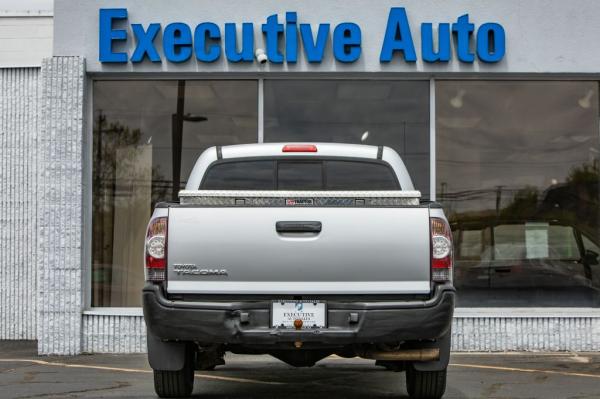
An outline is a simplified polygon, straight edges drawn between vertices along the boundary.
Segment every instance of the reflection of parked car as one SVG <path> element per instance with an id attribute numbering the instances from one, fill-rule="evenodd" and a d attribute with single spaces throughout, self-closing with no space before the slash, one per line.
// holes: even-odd
<path id="1" fill-rule="evenodd" d="M 506 305 L 517 299 L 535 298 L 538 302 L 560 306 L 568 306 L 574 295 L 596 295 L 600 287 L 600 268 L 598 260 L 600 250 L 597 243 L 573 226 L 553 222 L 517 222 L 503 221 L 498 224 L 471 223 L 457 224 L 453 226 L 455 249 L 455 268 L 456 284 L 465 300 L 469 300 L 469 290 L 487 291 L 491 300 Z"/>

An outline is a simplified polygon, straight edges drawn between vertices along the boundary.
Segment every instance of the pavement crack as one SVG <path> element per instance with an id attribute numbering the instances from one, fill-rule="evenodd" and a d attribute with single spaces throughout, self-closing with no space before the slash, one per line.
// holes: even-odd
<path id="1" fill-rule="evenodd" d="M 20 396 L 16 399 L 25 399 L 36 398 L 49 397 L 61 395 L 66 395 L 86 393 L 107 391 L 112 390 L 124 388 L 131 386 L 131 384 L 127 382 L 117 382 L 115 385 L 107 387 L 101 388 L 93 388 L 77 390 L 65 391 L 64 392 L 46 393 L 38 394 L 26 396 Z"/>
<path id="2" fill-rule="evenodd" d="M 503 387 L 504 383 L 494 383 L 484 390 L 482 394 L 482 397 L 490 398 L 494 395 Z"/>

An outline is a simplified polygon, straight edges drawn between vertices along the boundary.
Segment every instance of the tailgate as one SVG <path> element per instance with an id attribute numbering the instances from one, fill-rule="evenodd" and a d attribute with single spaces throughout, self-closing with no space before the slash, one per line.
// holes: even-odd
<path id="1" fill-rule="evenodd" d="M 294 197 L 291 206 L 272 206 L 272 197 L 268 207 L 261 207 L 250 201 L 254 206 L 235 206 L 237 196 L 232 206 L 222 207 L 212 199 L 211 206 L 191 205 L 170 208 L 168 239 L 168 293 L 258 294 L 418 294 L 430 292 L 430 263 L 429 208 L 416 206 L 355 206 L 355 199 L 349 207 L 336 199 L 337 206 L 316 206 L 323 203 L 313 199 Z M 280 197 L 283 201 L 289 204 L 290 197 Z"/>

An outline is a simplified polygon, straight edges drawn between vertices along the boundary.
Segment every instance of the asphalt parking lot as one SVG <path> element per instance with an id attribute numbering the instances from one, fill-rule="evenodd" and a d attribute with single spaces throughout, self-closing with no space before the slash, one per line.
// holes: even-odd
<path id="1" fill-rule="evenodd" d="M 196 372 L 194 397 L 207 398 L 407 398 L 403 374 L 387 371 L 374 365 L 373 361 L 332 357 L 325 359 L 312 368 L 295 369 L 268 356 L 244 356 L 227 354 L 226 359 L 227 364 L 211 372 Z M 84 355 L 73 357 L 39 357 L 35 355 L 35 344 L 28 342 L 0 341 L 0 398 L 95 398 L 108 397 L 131 398 L 154 398 L 152 375 L 144 355 Z M 600 398 L 600 353 L 512 354 L 456 354 L 452 356 L 446 398 Z"/>

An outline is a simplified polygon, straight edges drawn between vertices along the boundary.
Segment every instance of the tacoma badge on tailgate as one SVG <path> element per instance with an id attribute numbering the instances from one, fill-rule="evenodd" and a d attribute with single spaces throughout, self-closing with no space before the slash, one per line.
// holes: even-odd
<path id="1" fill-rule="evenodd" d="M 174 264 L 173 267 L 175 272 L 179 275 L 220 275 L 227 276 L 228 274 L 227 269 L 207 268 L 202 268 L 194 264 Z"/>

